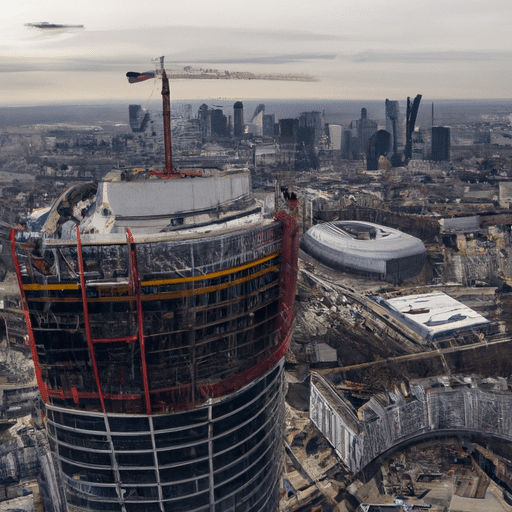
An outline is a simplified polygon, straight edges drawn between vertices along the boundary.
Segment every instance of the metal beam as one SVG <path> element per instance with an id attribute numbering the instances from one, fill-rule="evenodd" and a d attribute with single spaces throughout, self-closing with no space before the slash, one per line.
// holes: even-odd
<path id="1" fill-rule="evenodd" d="M 106 413 L 106 409 L 102 392 L 97 365 L 93 340 L 91 335 L 91 331 L 88 310 L 88 304 L 85 279 L 84 266 L 79 225 L 76 226 L 77 240 L 77 256 L 79 269 L 80 283 L 82 298 L 85 331 L 90 357 L 98 392 L 99 397 L 103 413 Z"/>
<path id="2" fill-rule="evenodd" d="M 129 281 L 130 293 L 136 297 L 137 314 L 138 334 L 141 353 L 141 360 L 143 381 L 146 412 L 150 416 L 152 413 L 151 402 L 150 398 L 145 349 L 144 322 L 141 297 L 141 288 L 138 273 L 136 246 L 131 232 L 127 227 L 126 232 L 130 253 L 130 264 Z"/>

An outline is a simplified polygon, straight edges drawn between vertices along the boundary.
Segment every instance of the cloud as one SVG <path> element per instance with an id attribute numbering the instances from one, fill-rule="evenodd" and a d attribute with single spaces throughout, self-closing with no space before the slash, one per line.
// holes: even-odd
<path id="1" fill-rule="evenodd" d="M 42 56 L 20 60 L 13 58 L 2 58 L 0 55 L 0 64 L 3 73 L 20 73 L 57 72 L 61 71 L 66 72 L 76 72 L 80 73 L 84 72 L 99 73 L 116 69 L 118 68 L 122 74 L 130 65 L 129 61 L 116 63 L 94 59 L 62 58 L 54 58 Z M 37 74 L 33 77 L 37 81 Z"/>
<path id="2" fill-rule="evenodd" d="M 367 51 L 344 57 L 354 63 L 426 63 L 430 64 L 434 63 L 453 62 L 470 62 L 509 61 L 512 57 L 512 52 L 502 51 L 504 52 L 476 52 L 452 51 L 415 52 L 377 52 Z"/>
<path id="3" fill-rule="evenodd" d="M 70 2 L 55 0 L 54 11 L 49 11 L 48 3 L 37 4 L 38 10 L 21 11 L 13 18 L 0 24 L 0 101 L 30 101 L 30 97 L 77 98 L 136 96 L 145 87 L 128 89 L 125 77 L 127 71 L 152 69 L 151 59 L 166 54 L 166 68 L 180 69 L 186 66 L 258 73 L 306 74 L 320 78 L 318 83 L 302 83 L 294 89 L 286 82 L 259 82 L 217 81 L 178 81 L 172 86 L 178 97 L 240 97 L 244 91 L 253 96 L 285 97 L 294 90 L 296 95 L 327 97 L 396 97 L 418 90 L 426 96 L 451 96 L 478 97 L 483 95 L 510 96 L 508 79 L 512 66 L 512 33 L 505 23 L 482 23 L 483 19 L 495 18 L 504 0 L 489 0 L 490 7 L 474 0 L 467 0 L 464 22 L 457 22 L 455 7 L 443 0 L 435 0 L 425 5 L 403 0 L 388 0 L 392 4 L 365 0 L 353 4 L 340 15 L 339 5 L 331 0 L 320 0 L 320 7 L 313 10 L 306 0 L 283 0 L 284 4 L 298 5 L 286 11 L 273 0 L 263 0 L 258 4 L 252 4 L 253 12 L 222 8 L 208 0 L 196 0 L 205 9 L 190 15 L 190 4 L 183 3 L 183 15 L 172 6 L 173 16 L 161 15 L 157 17 L 139 2 L 140 9 L 118 9 L 114 0 L 105 7 L 106 11 L 88 8 L 78 20 Z M 28 18 L 84 22 L 87 27 L 49 22 L 25 23 Z M 168 13 L 172 2 L 168 0 L 155 0 L 150 10 L 158 3 L 161 13 Z M 276 5 L 276 13 L 261 6 Z M 448 11 L 439 16 L 442 3 Z M 110 15 L 116 6 L 120 16 Z"/>
<path id="4" fill-rule="evenodd" d="M 124 57 L 114 61 L 110 59 L 105 60 L 80 58 L 54 58 L 41 56 L 37 58 L 26 58 L 21 61 L 13 58 L 0 58 L 0 65 L 4 73 L 72 72 L 98 74 L 105 72 L 111 72 L 117 70 L 122 74 L 131 69 L 139 69 L 139 65 L 128 58 Z M 217 66 L 228 69 L 232 72 L 240 72 L 249 71 L 243 66 L 258 65 L 265 71 L 265 66 L 291 64 L 318 61 L 334 60 L 337 56 L 336 54 L 319 54 L 300 53 L 296 54 L 271 55 L 229 57 L 221 58 L 186 58 L 174 60 L 166 68 L 180 68 L 186 65 L 213 67 Z M 143 65 L 148 67 L 148 62 Z"/>
<path id="5" fill-rule="evenodd" d="M 167 55 L 166 62 L 167 67 L 190 65 L 199 65 L 203 67 L 222 67 L 232 71 L 275 72 L 275 68 L 281 66 L 280 72 L 293 73 L 314 71 L 303 67 L 333 61 L 340 50 L 340 43 L 326 44 L 325 41 L 337 41 L 337 37 L 304 31 L 274 31 L 183 27 L 132 30 L 128 29 L 104 31 L 79 30 L 71 34 L 62 34 L 57 38 L 47 37 L 62 29 L 34 29 L 40 39 L 38 44 L 34 41 L 30 44 L 0 48 L 0 65 L 5 72 L 52 71 L 102 71 L 107 68 L 114 69 L 147 69 L 151 59 L 163 54 Z M 242 69 L 230 68 L 241 65 Z M 272 70 L 266 69 L 272 65 Z"/>
<path id="6" fill-rule="evenodd" d="M 332 60 L 336 58 L 337 54 L 322 54 L 300 53 L 298 54 L 270 55 L 240 57 L 218 58 L 211 59 L 211 58 L 200 60 L 201 59 L 191 60 L 173 60 L 173 64 L 249 64 L 268 64 L 277 65 L 316 60 Z"/>

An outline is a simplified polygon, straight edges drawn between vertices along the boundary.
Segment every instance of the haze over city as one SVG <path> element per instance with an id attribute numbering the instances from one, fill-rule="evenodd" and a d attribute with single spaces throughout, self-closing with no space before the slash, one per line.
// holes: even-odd
<path id="1" fill-rule="evenodd" d="M 306 73 L 318 78 L 317 82 L 299 83 L 280 81 L 206 81 L 177 80 L 172 83 L 172 99 L 245 98 L 297 98 L 366 99 L 403 98 L 421 91 L 427 98 L 509 98 L 512 36 L 509 29 L 512 17 L 509 2 L 494 0 L 483 3 L 475 0 L 444 2 L 436 0 L 426 3 L 366 0 L 356 3 L 342 3 L 323 0 L 313 3 L 304 1 L 218 2 L 197 1 L 192 4 L 172 1 L 137 2 L 127 1 L 72 3 L 57 0 L 45 3 L 27 0 L 3 6 L 0 35 L 0 103 L 5 105 L 53 102 L 64 103 L 112 100 L 139 100 L 152 94 L 152 84 L 128 85 L 124 75 L 129 70 L 144 71 L 152 68 L 151 59 L 166 54 L 166 64 L 177 68 L 188 66 L 260 73 Z"/>

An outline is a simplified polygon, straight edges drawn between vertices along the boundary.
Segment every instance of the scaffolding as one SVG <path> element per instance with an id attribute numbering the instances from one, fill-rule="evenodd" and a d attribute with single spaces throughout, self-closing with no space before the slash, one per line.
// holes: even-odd
<path id="1" fill-rule="evenodd" d="M 59 461 L 69 510 L 75 512 L 89 510 L 155 511 L 274 510 L 282 465 L 281 451 L 283 411 L 283 356 L 291 338 L 298 252 L 297 219 L 285 212 L 278 212 L 274 220 L 242 229 L 186 238 L 171 232 L 145 236 L 127 231 L 125 236 L 83 236 L 77 227 L 75 240 L 44 238 L 17 239 L 14 230 L 11 234 L 11 245 L 21 292 L 21 297 L 40 393 L 46 405 L 48 434 Z"/>
<path id="2" fill-rule="evenodd" d="M 451 381 L 442 378 L 417 382 L 410 385 L 410 392 L 403 396 L 400 391 L 380 393 L 368 397 L 360 408 L 356 408 L 326 379 L 315 373 L 312 376 L 310 411 L 311 419 L 326 437 L 348 468 L 355 473 L 386 451 L 402 443 L 432 435 L 440 435 L 444 432 L 478 432 L 512 440 L 512 394 L 503 383 L 504 379 L 491 379 L 481 380 L 473 377 L 470 382 L 453 376 Z"/>

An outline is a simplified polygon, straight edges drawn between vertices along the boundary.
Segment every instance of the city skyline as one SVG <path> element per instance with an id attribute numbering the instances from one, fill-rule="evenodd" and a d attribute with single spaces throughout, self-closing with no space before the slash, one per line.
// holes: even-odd
<path id="1" fill-rule="evenodd" d="M 175 68 L 187 66 L 259 73 L 308 73 L 319 80 L 315 82 L 212 80 L 173 80 L 171 95 L 176 100 L 217 98 L 365 99 L 402 98 L 420 91 L 428 98 L 510 98 L 509 83 L 512 35 L 509 30 L 512 13 L 505 0 L 493 0 L 484 4 L 474 1 L 432 2 L 423 5 L 399 0 L 383 3 L 371 0 L 345 5 L 324 0 L 312 5 L 303 1 L 244 3 L 228 1 L 211 3 L 201 0 L 193 4 L 157 1 L 142 5 L 133 1 L 101 3 L 93 0 L 82 6 L 57 0 L 45 4 L 27 0 L 4 8 L 0 34 L 0 104 L 34 104 L 52 102 L 95 101 L 110 100 L 140 101 L 159 94 L 159 86 L 150 83 L 129 85 L 125 77 L 126 71 L 145 71 L 153 68 L 151 59 L 166 54 L 166 65 Z"/>

